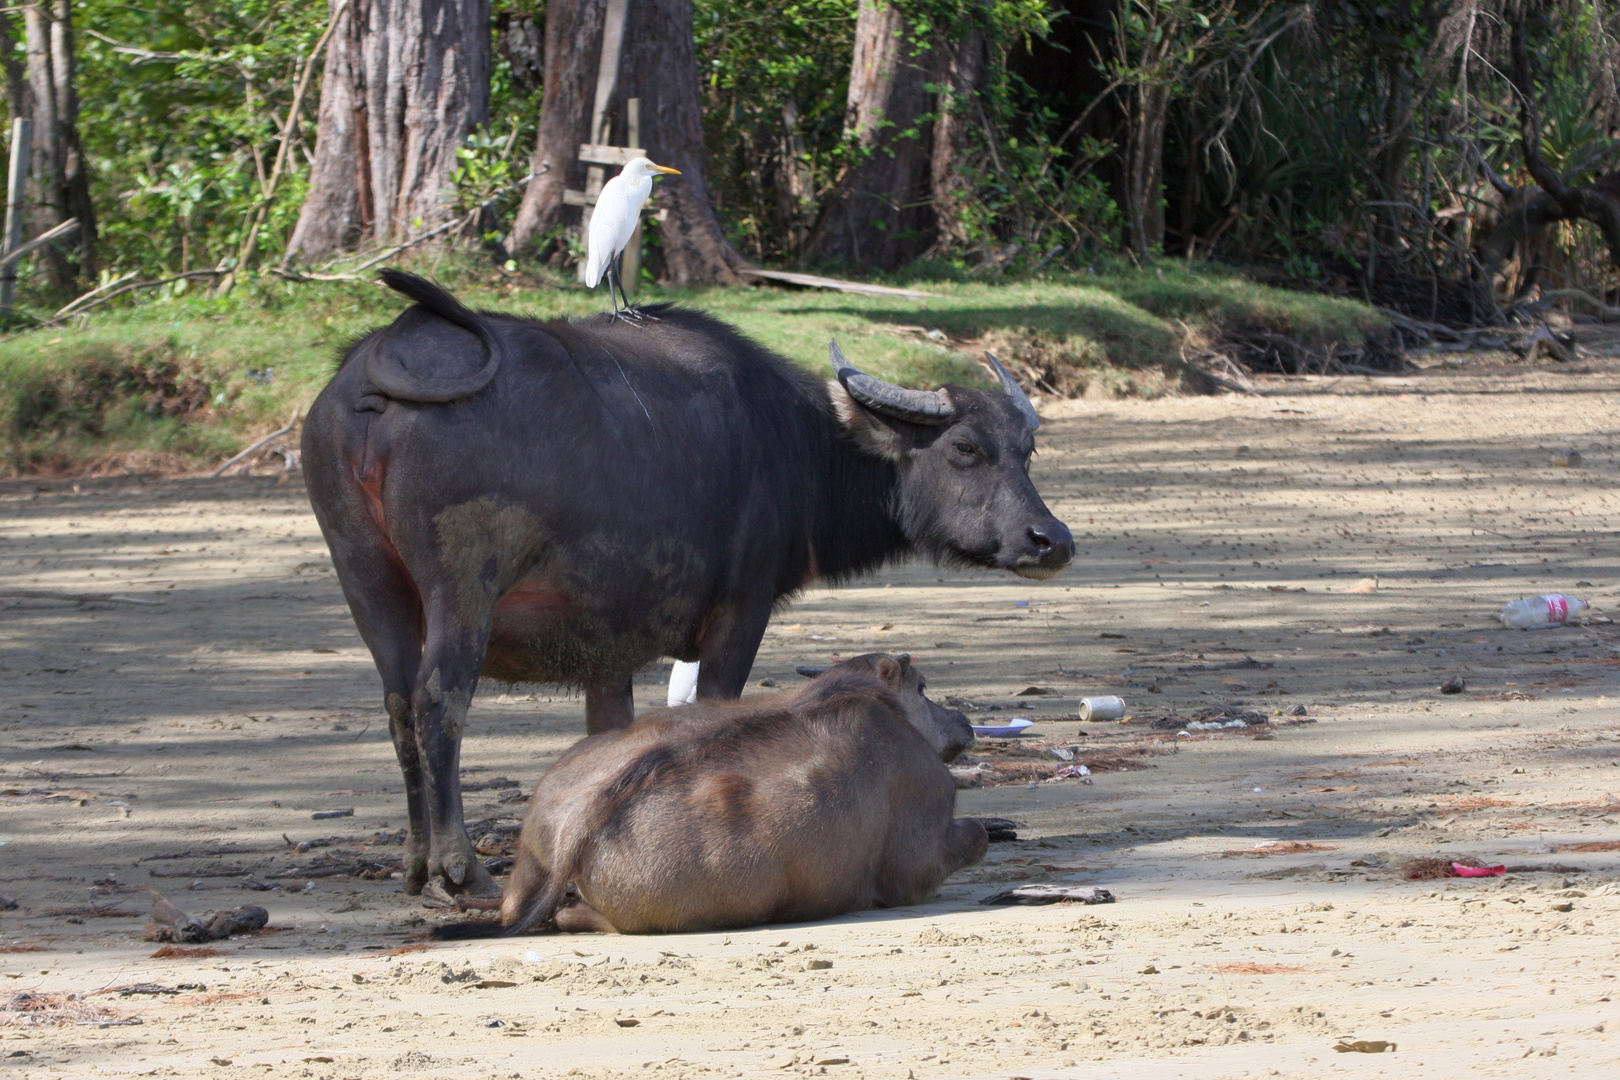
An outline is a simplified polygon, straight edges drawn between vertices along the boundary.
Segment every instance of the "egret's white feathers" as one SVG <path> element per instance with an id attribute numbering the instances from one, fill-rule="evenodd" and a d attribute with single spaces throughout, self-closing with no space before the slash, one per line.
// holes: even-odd
<path id="1" fill-rule="evenodd" d="M 664 170 L 645 158 L 635 158 L 626 164 L 620 174 L 607 181 L 603 186 L 591 216 L 586 245 L 587 253 L 585 282 L 592 289 L 600 282 L 612 261 L 628 244 L 634 233 L 643 206 L 651 193 L 653 173 Z"/>

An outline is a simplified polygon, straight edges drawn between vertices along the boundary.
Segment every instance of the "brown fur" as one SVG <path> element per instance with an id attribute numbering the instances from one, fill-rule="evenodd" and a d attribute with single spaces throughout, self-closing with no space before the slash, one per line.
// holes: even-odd
<path id="1" fill-rule="evenodd" d="M 500 915 L 506 933 L 525 933 L 548 923 L 567 930 L 675 932 L 827 918 L 858 909 L 920 903 L 952 872 L 982 860 L 988 839 L 977 819 L 953 820 L 955 785 L 943 764 L 972 741 L 965 718 L 928 700 L 910 659 L 873 654 L 841 663 L 795 692 L 745 702 L 703 703 L 649 712 L 630 728 L 591 736 L 577 744 L 543 777 L 534 793 Z M 562 907 L 567 884 L 575 884 L 583 901 Z"/>

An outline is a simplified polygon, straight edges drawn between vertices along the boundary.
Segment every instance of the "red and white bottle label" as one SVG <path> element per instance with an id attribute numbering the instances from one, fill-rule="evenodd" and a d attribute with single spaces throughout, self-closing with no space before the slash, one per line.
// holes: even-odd
<path id="1" fill-rule="evenodd" d="M 1569 615 L 1567 599 L 1561 595 L 1552 594 L 1540 597 L 1548 606 L 1548 623 L 1558 623 L 1566 621 Z"/>

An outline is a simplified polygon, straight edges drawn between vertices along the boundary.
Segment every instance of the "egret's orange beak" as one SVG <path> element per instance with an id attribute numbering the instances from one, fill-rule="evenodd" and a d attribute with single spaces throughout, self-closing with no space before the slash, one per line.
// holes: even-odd
<path id="1" fill-rule="evenodd" d="M 681 175 L 679 170 L 669 167 L 653 164 L 651 167 L 653 171 L 660 174 L 675 175 Z"/>

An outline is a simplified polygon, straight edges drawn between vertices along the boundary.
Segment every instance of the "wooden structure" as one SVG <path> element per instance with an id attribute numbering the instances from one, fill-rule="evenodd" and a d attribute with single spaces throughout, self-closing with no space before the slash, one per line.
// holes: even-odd
<path id="1" fill-rule="evenodd" d="M 593 142 L 581 144 L 577 158 L 588 165 L 585 191 L 565 189 L 563 199 L 565 205 L 583 206 L 582 228 L 587 236 L 594 205 L 607 178 L 606 166 L 620 167 L 637 157 L 646 157 L 646 151 L 641 147 L 640 98 L 631 98 L 626 102 L 627 146 L 621 147 L 608 144 L 611 118 L 608 109 L 617 81 L 629 0 L 608 0 L 604 19 L 603 34 L 590 130 Z M 639 223 L 623 254 L 621 280 L 627 296 L 637 292 L 641 265 L 642 227 Z M 578 263 L 579 280 L 584 280 L 585 262 Z M 649 203 L 642 214 L 655 213 Z M 655 215 L 662 221 L 666 211 L 658 211 Z"/>

